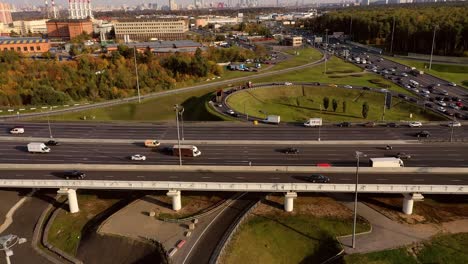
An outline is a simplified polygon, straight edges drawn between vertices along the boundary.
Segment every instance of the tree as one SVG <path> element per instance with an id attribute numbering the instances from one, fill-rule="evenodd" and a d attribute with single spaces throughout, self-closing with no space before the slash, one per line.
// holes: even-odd
<path id="1" fill-rule="evenodd" d="M 342 103 L 343 113 L 345 113 L 347 109 L 347 105 L 346 101 L 343 101 Z"/>
<path id="2" fill-rule="evenodd" d="M 332 107 L 334 112 L 336 112 L 338 105 L 338 101 L 336 99 L 332 99 Z"/>
<path id="3" fill-rule="evenodd" d="M 362 115 L 364 119 L 367 119 L 369 110 L 369 106 L 367 102 L 364 102 L 362 106 Z"/>
<path id="4" fill-rule="evenodd" d="M 323 100 L 323 105 L 325 110 L 328 110 L 329 104 L 329 98 L 328 97 L 324 97 Z"/>

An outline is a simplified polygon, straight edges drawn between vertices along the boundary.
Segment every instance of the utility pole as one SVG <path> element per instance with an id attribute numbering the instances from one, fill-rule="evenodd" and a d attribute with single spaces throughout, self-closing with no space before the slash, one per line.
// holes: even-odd
<path id="1" fill-rule="evenodd" d="M 431 51 L 430 62 L 429 66 L 429 70 L 431 70 L 432 65 L 433 53 L 435 42 L 435 36 L 438 25 L 436 25 L 434 26 L 433 37 Z"/>
<path id="2" fill-rule="evenodd" d="M 359 166 L 360 158 L 361 156 L 365 157 L 364 153 L 360 152 L 361 151 L 356 151 L 355 154 L 356 160 L 357 158 L 356 169 L 355 188 L 355 192 L 354 211 L 353 227 L 352 240 L 352 248 L 355 248 L 356 224 L 357 224 L 357 204 L 358 192 L 359 172 Z"/>
<path id="3" fill-rule="evenodd" d="M 386 92 L 384 97 L 383 112 L 382 117 L 382 121 L 384 121 L 385 115 L 386 105 L 387 97 L 388 93 Z"/>
<path id="4" fill-rule="evenodd" d="M 324 68 L 325 66 L 324 73 L 326 76 L 327 72 L 327 59 L 328 51 L 327 53 L 328 47 L 328 29 L 324 30 L 326 31 L 326 36 L 325 34 L 326 41 L 325 39 L 326 43 L 325 53 L 325 57 Z"/>
<path id="5" fill-rule="evenodd" d="M 51 130 L 50 122 L 49 117 L 49 111 L 47 114 L 47 117 L 48 127 L 51 140 L 53 138 Z M 50 112 L 52 109 L 52 107 L 50 107 L 49 110 Z"/>
<path id="6" fill-rule="evenodd" d="M 180 140 L 179 123 L 179 117 L 178 119 L 179 113 L 179 106 L 177 103 L 174 107 L 176 114 L 176 123 L 177 129 L 178 147 L 179 161 L 179 165 L 182 166 L 182 160 L 180 144 Z"/>
<path id="7" fill-rule="evenodd" d="M 138 98 L 138 102 L 141 103 L 140 88 L 139 83 L 139 79 L 137 66 L 136 49 L 136 44 L 134 47 L 134 58 L 135 70 L 137 86 Z"/>
<path id="8" fill-rule="evenodd" d="M 351 41 L 352 39 L 352 23 L 353 19 L 351 15 L 350 20 L 350 26 L 349 37 Z"/>
<path id="9" fill-rule="evenodd" d="M 394 52 L 393 51 L 393 42 L 394 38 L 395 22 L 395 15 L 393 18 L 393 24 L 392 31 L 391 40 L 390 53 Z"/>
<path id="10" fill-rule="evenodd" d="M 184 123 L 183 118 L 184 108 L 183 106 L 180 112 L 181 122 L 181 127 L 182 141 L 184 141 Z"/>

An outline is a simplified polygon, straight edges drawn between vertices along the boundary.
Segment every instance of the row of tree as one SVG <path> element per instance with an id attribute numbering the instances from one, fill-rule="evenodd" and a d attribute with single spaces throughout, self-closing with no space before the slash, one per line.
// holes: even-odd
<path id="1" fill-rule="evenodd" d="M 369 111 L 369 106 L 367 102 L 364 102 L 362 106 L 362 115 L 364 119 L 367 119 Z M 323 100 L 323 108 L 328 111 L 328 109 L 330 106 L 330 101 L 329 97 L 324 97 Z M 331 102 L 332 104 L 332 108 L 333 112 L 336 112 L 337 111 L 339 102 L 334 97 Z M 343 101 L 342 104 L 342 112 L 345 113 L 346 111 L 347 105 L 346 101 Z"/>
<path id="2" fill-rule="evenodd" d="M 120 45 L 117 50 L 108 55 L 99 56 L 83 55 L 77 56 L 73 61 L 41 60 L 35 60 L 24 58 L 18 53 L 10 51 L 0 51 L 0 106 L 41 105 L 57 105 L 80 101 L 97 101 L 122 98 L 136 95 L 136 79 L 133 49 Z M 177 83 L 199 79 L 203 81 L 207 76 L 222 75 L 223 69 L 215 63 L 228 59 L 233 61 L 238 59 L 255 57 L 252 51 L 236 47 L 229 49 L 209 49 L 205 52 L 199 49 L 192 55 L 184 53 L 177 53 L 160 57 L 155 55 L 148 49 L 144 52 L 137 52 L 138 74 L 141 94 L 144 94 L 174 88 Z"/>
<path id="3" fill-rule="evenodd" d="M 434 54 L 447 55 L 468 56 L 468 5 L 464 3 L 453 4 L 442 3 L 430 5 L 412 5 L 385 7 L 351 8 L 330 12 L 322 16 L 305 21 L 304 26 L 314 32 L 325 32 L 326 28 L 330 32 L 343 32 L 350 35 L 352 40 L 363 43 L 382 46 L 388 53 L 391 48 L 394 53 L 406 53 L 410 52 L 421 53 L 430 53 L 432 44 L 434 29 L 436 33 Z M 392 40 L 392 30 L 393 32 L 393 44 Z"/>

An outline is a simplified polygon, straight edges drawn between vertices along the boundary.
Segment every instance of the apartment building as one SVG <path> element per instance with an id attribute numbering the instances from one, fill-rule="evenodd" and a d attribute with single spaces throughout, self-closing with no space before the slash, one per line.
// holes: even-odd
<path id="1" fill-rule="evenodd" d="M 11 5 L 7 3 L 4 3 L 0 2 L 0 23 L 7 24 L 9 24 L 13 22 L 11 14 Z"/>
<path id="2" fill-rule="evenodd" d="M 188 28 L 188 20 L 183 18 L 159 18 L 155 19 L 133 20 L 122 20 L 114 23 L 116 39 L 126 41 L 124 42 L 135 41 L 162 40 L 178 40 L 185 39 Z"/>

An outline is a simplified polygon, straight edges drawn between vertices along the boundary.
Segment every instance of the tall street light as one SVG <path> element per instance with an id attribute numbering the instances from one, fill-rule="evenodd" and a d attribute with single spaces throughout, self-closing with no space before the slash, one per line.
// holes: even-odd
<path id="1" fill-rule="evenodd" d="M 13 251 L 11 248 L 17 244 L 22 244 L 28 241 L 27 240 L 26 238 L 19 238 L 19 237 L 15 235 L 10 234 L 0 237 L 0 250 L 5 252 L 6 264 L 11 264 L 10 257 L 11 256 L 13 256 Z"/>
<path id="2" fill-rule="evenodd" d="M 49 113 L 52 109 L 52 106 L 51 108 L 50 106 L 49 111 L 47 114 L 47 117 L 48 127 L 51 140 L 53 138 L 51 130 L 50 122 L 49 117 Z"/>
<path id="3" fill-rule="evenodd" d="M 176 115 L 177 132 L 178 144 L 179 163 L 180 166 L 182 166 L 182 160 L 180 144 L 180 140 L 179 123 L 179 106 L 177 103 L 174 107 Z"/>
<path id="4" fill-rule="evenodd" d="M 363 152 L 357 151 L 355 151 L 355 156 L 357 160 L 356 167 L 356 171 L 355 188 L 355 192 L 354 211 L 353 227 L 352 240 L 352 248 L 355 248 L 355 238 L 356 232 L 357 212 L 357 205 L 358 191 L 359 167 L 360 157 L 364 157 L 366 156 Z"/>
<path id="5" fill-rule="evenodd" d="M 184 123 L 183 119 L 184 107 L 180 106 L 181 108 L 180 112 L 178 113 L 180 113 L 181 121 L 181 136 L 183 142 L 184 140 Z"/>
<path id="6" fill-rule="evenodd" d="M 394 52 L 393 51 L 393 42 L 394 38 L 395 22 L 395 15 L 393 18 L 393 22 L 392 31 L 391 40 L 390 53 Z"/>
<path id="7" fill-rule="evenodd" d="M 436 31 L 438 27 L 438 25 L 436 25 L 434 26 L 433 37 L 431 51 L 430 62 L 429 66 L 429 70 L 431 70 L 432 65 L 433 53 L 435 43 L 435 39 Z"/>
<path id="8" fill-rule="evenodd" d="M 324 30 L 326 31 L 325 39 L 326 43 L 325 56 L 324 68 L 325 67 L 324 73 L 326 76 L 327 70 L 327 59 L 328 51 L 327 53 L 328 47 L 328 29 Z"/>
<path id="9" fill-rule="evenodd" d="M 138 98 L 138 102 L 141 103 L 140 89 L 139 80 L 137 65 L 136 50 L 136 44 L 134 47 L 134 58 L 135 70 L 137 86 Z"/>

